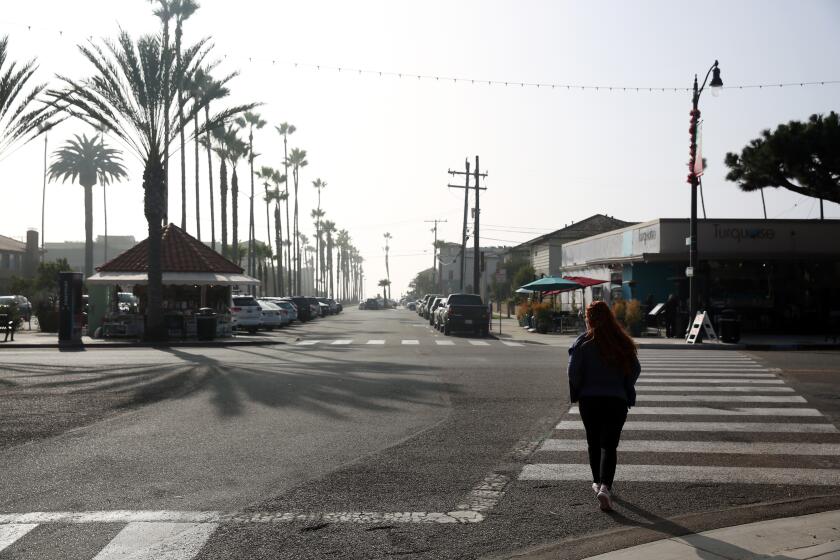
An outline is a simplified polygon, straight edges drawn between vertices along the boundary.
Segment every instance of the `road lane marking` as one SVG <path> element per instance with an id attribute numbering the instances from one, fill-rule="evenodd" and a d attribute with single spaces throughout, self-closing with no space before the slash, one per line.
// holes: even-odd
<path id="1" fill-rule="evenodd" d="M 710 372 L 653 372 L 642 369 L 642 376 L 646 378 L 657 377 L 664 377 L 717 378 L 727 377 L 734 378 L 764 378 L 777 379 L 776 374 L 770 373 L 732 373 Z"/>
<path id="2" fill-rule="evenodd" d="M 671 378 L 647 378 L 643 375 L 638 379 L 637 383 L 711 383 L 709 384 L 726 383 L 757 384 L 778 385 L 784 384 L 784 380 L 774 379 L 761 380 L 751 379 L 740 379 L 732 377 L 708 379 L 701 379 L 695 378 L 691 379 Z"/>
<path id="3" fill-rule="evenodd" d="M 647 394 L 641 394 L 637 396 L 637 402 L 727 402 L 750 403 L 807 403 L 806 399 L 801 396 L 778 396 L 756 395 L 669 395 Z"/>
<path id="4" fill-rule="evenodd" d="M 368 340 L 366 343 L 366 344 L 371 345 L 383 345 L 385 344 L 385 340 L 378 339 L 376 340 Z"/>
<path id="5" fill-rule="evenodd" d="M 454 346 L 455 344 L 453 341 L 449 340 L 436 340 L 435 343 L 440 346 Z"/>
<path id="6" fill-rule="evenodd" d="M 37 523 L 18 523 L 12 524 L 0 525 L 0 551 L 6 549 L 37 526 Z"/>
<path id="7" fill-rule="evenodd" d="M 302 340 L 304 341 L 299 341 L 296 346 L 308 346 L 315 345 L 319 343 L 324 342 L 323 340 Z"/>
<path id="8" fill-rule="evenodd" d="M 824 485 L 829 486 L 840 485 L 840 470 L 836 469 L 768 468 L 742 467 L 655 465 L 620 464 L 616 476 L 617 480 L 623 482 L 670 482 L 703 483 L 776 484 Z M 592 474 L 589 465 L 581 464 L 529 464 L 524 467 L 520 475 L 520 480 L 559 481 L 591 481 Z"/>
<path id="9" fill-rule="evenodd" d="M 419 345 L 419 340 L 414 339 L 410 339 L 408 340 L 402 340 L 401 343 L 403 345 Z"/>
<path id="10" fill-rule="evenodd" d="M 348 345 L 352 343 L 352 339 L 339 339 L 331 342 L 332 345 Z"/>
<path id="11" fill-rule="evenodd" d="M 501 341 L 504 345 L 512 347 L 522 347 L 523 345 L 522 343 L 505 341 Z"/>
<path id="12" fill-rule="evenodd" d="M 733 408 L 699 407 L 682 406 L 678 407 L 652 407 L 638 406 L 630 409 L 630 415 L 664 415 L 699 416 L 765 416 L 788 417 L 823 417 L 822 413 L 818 410 L 813 408 L 800 408 L 796 407 L 786 408 Z M 579 414 L 578 406 L 573 406 L 568 410 L 569 414 Z"/>
<path id="13" fill-rule="evenodd" d="M 819 456 L 840 456 L 840 444 L 826 443 L 795 443 L 734 442 L 639 440 L 623 440 L 620 448 L 623 453 L 632 452 L 677 453 L 737 454 L 764 455 Z M 579 440 L 547 439 L 539 451 L 586 451 L 586 440 Z"/>
<path id="14" fill-rule="evenodd" d="M 712 392 L 741 393 L 745 393 L 772 392 L 777 393 L 781 392 L 790 393 L 796 392 L 793 388 L 785 386 L 725 386 L 721 387 L 691 386 L 637 385 L 636 389 L 637 394 L 659 392 L 701 392 L 705 393 Z"/>
<path id="15" fill-rule="evenodd" d="M 182 560 L 194 557 L 219 525 L 215 523 L 177 523 L 155 522 L 133 522 L 124 527 L 92 560 L 112 560 L 116 559 L 147 560 Z"/>
<path id="16" fill-rule="evenodd" d="M 629 421 L 624 424 L 624 431 L 666 431 L 683 432 L 687 431 L 708 432 L 745 432 L 768 433 L 834 433 L 838 432 L 833 424 L 823 423 L 777 423 L 755 422 L 665 422 L 643 421 Z M 560 421 L 554 429 L 561 430 L 583 430 L 583 424 L 578 420 L 572 421 Z"/>
<path id="17" fill-rule="evenodd" d="M 63 512 L 39 512 L 0 514 L 0 531 L 3 527 L 20 524 L 22 520 L 31 520 L 39 519 L 41 523 L 77 524 L 98 523 L 126 523 L 139 525 L 162 524 L 170 525 L 187 524 L 209 525 L 232 524 L 309 523 L 314 522 L 343 523 L 381 523 L 385 522 L 406 523 L 474 523 L 482 521 L 485 516 L 479 512 L 459 510 L 448 512 L 326 512 L 319 513 L 305 512 L 275 512 L 269 511 L 255 512 L 189 511 L 146 511 L 117 510 L 111 511 Z"/>
<path id="18" fill-rule="evenodd" d="M 470 340 L 468 341 L 471 345 L 476 346 L 489 346 L 489 343 L 485 341 L 477 340 Z"/>

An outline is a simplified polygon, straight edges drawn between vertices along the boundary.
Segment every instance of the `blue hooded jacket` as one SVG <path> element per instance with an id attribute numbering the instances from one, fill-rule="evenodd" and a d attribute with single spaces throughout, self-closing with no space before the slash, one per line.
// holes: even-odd
<path id="1" fill-rule="evenodd" d="M 628 408 L 635 405 L 636 400 L 635 385 L 641 371 L 640 363 L 635 356 L 631 375 L 625 375 L 621 369 L 604 362 L 597 347 L 596 343 L 585 334 L 578 337 L 569 349 L 570 358 L 568 369 L 571 402 L 577 402 L 580 397 L 616 397 L 626 401 Z"/>

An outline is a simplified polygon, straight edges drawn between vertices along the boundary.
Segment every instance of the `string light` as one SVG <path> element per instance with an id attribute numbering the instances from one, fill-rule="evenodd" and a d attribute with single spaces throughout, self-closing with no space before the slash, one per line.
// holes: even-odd
<path id="1" fill-rule="evenodd" d="M 264 59 L 248 56 L 247 61 L 252 64 L 259 63 L 269 64 L 273 66 L 286 65 L 296 69 L 313 69 L 317 71 L 333 71 L 338 73 L 362 75 L 372 75 L 382 77 L 394 77 L 400 80 L 404 77 L 415 78 L 419 81 L 428 80 L 438 81 L 442 80 L 454 83 L 485 84 L 489 86 L 506 86 L 519 84 L 520 88 L 551 89 L 560 89 L 586 91 L 632 92 L 665 93 L 691 92 L 693 87 L 634 86 L 574 84 L 565 84 L 546 82 L 524 82 L 516 80 L 488 80 L 471 77 L 462 77 L 376 70 L 310 63 L 277 61 L 277 59 Z M 723 89 L 734 90 L 745 90 L 771 88 L 832 86 L 840 84 L 840 79 L 834 80 L 801 81 L 793 82 L 772 82 L 756 84 L 723 85 Z M 57 32 L 61 38 L 66 39 L 62 29 L 50 29 L 7 21 L 0 24 L 24 27 L 30 32 L 37 30 L 53 33 Z M 228 55 L 224 53 L 223 58 L 228 60 Z M 92 40 L 89 35 L 88 40 Z"/>

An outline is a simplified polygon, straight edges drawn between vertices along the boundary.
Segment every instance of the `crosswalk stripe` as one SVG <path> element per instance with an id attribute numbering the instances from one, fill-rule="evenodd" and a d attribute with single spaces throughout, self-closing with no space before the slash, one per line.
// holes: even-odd
<path id="1" fill-rule="evenodd" d="M 642 371 L 646 373 L 649 372 L 663 372 L 686 373 L 695 373 L 699 374 L 708 373 L 729 373 L 733 374 L 744 373 L 771 373 L 770 369 L 762 368 L 697 368 L 692 366 L 688 367 L 653 368 L 642 366 Z"/>
<path id="2" fill-rule="evenodd" d="M 691 377 L 714 378 L 726 377 L 739 378 L 776 378 L 776 375 L 772 373 L 732 373 L 685 371 L 687 372 L 654 372 L 643 370 L 642 375 L 647 378 L 656 377 Z"/>
<path id="3" fill-rule="evenodd" d="M 455 344 L 453 341 L 449 340 L 436 340 L 435 343 L 440 346 L 454 346 Z"/>
<path id="4" fill-rule="evenodd" d="M 215 523 L 162 523 L 137 522 L 128 524 L 92 560 L 113 560 L 117 559 L 146 560 L 182 560 L 194 557 L 219 525 Z"/>
<path id="5" fill-rule="evenodd" d="M 402 340 L 401 343 L 403 345 L 419 345 L 419 340 L 414 340 L 408 339 L 410 340 Z"/>
<path id="6" fill-rule="evenodd" d="M 651 384 L 656 383 L 707 383 L 711 384 L 722 383 L 761 384 L 773 385 L 775 384 L 779 385 L 784 384 L 784 381 L 777 379 L 741 379 L 733 377 L 708 379 L 692 378 L 694 379 L 670 378 L 646 378 L 642 375 L 637 382 L 642 384 L 649 383 Z"/>
<path id="7" fill-rule="evenodd" d="M 485 341 L 477 340 L 469 340 L 469 344 L 473 345 L 474 346 L 489 346 L 489 343 Z"/>
<path id="8" fill-rule="evenodd" d="M 366 344 L 371 345 L 383 345 L 385 344 L 385 340 L 378 339 L 376 340 L 368 340 L 366 343 Z"/>
<path id="9" fill-rule="evenodd" d="M 501 341 L 504 345 L 512 347 L 521 347 L 524 345 L 523 344 L 516 342 L 505 341 Z"/>
<path id="10" fill-rule="evenodd" d="M 703 466 L 652 465 L 621 464 L 616 475 L 617 481 L 647 482 L 733 483 L 746 484 L 761 484 L 840 485 L 840 470 L 835 469 L 767 468 Z M 580 464 L 529 464 L 524 467 L 520 475 L 520 480 L 559 481 L 591 481 L 592 474 L 588 465 Z"/>
<path id="11" fill-rule="evenodd" d="M 624 431 L 666 431 L 683 432 L 687 431 L 708 432 L 745 432 L 768 433 L 838 433 L 834 425 L 826 423 L 777 423 L 755 422 L 666 422 L 644 421 L 629 421 L 624 424 Z M 560 421 L 554 429 L 561 430 L 583 430 L 583 424 L 578 420 Z"/>
<path id="12" fill-rule="evenodd" d="M 352 341 L 351 339 L 338 339 L 331 342 L 332 345 L 348 345 L 353 342 Z"/>
<path id="13" fill-rule="evenodd" d="M 818 410 L 813 408 L 801 408 L 797 407 L 785 408 L 727 408 L 682 406 L 678 407 L 650 407 L 641 406 L 630 408 L 630 415 L 669 415 L 692 416 L 765 416 L 788 417 L 823 417 L 822 413 Z M 569 414 L 579 414 L 578 406 L 574 406 L 569 409 Z"/>
<path id="14" fill-rule="evenodd" d="M 37 526 L 39 524 L 9 524 L 5 525 L 0 525 L 0 551 L 6 549 Z"/>
<path id="15" fill-rule="evenodd" d="M 795 392 L 793 388 L 785 386 L 723 386 L 719 387 L 709 386 L 675 386 L 653 385 L 637 385 L 636 390 L 637 394 L 663 392 L 698 392 L 707 393 L 714 392 L 737 393 L 754 393 L 758 392 L 791 393 Z"/>
<path id="16" fill-rule="evenodd" d="M 641 440 L 624 440 L 620 448 L 621 452 L 686 453 L 776 455 L 809 456 L 840 456 L 840 444 L 826 443 L 786 443 L 764 442 L 685 441 Z M 586 451 L 586 440 L 548 439 L 543 444 L 539 451 Z"/>
<path id="17" fill-rule="evenodd" d="M 310 346 L 315 345 L 321 342 L 324 342 L 321 340 L 302 340 L 304 341 L 299 341 L 296 346 Z"/>
<path id="18" fill-rule="evenodd" d="M 648 394 L 641 394 L 637 396 L 637 402 L 727 402 L 750 403 L 807 403 L 806 398 L 799 396 L 778 396 L 756 395 L 670 395 Z"/>

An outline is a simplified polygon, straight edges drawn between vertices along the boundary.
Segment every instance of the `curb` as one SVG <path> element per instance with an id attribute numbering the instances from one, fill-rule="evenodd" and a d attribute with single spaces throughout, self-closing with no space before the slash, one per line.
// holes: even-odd
<path id="1" fill-rule="evenodd" d="M 70 351 L 78 351 L 93 348 L 99 349 L 108 348 L 120 349 L 131 348 L 161 348 L 180 347 L 213 348 L 282 345 L 289 344 L 285 341 L 251 340 L 245 341 L 233 341 L 225 343 L 214 343 L 199 341 L 177 341 L 169 343 L 123 342 L 115 342 L 105 343 L 95 342 L 77 345 L 63 345 L 56 343 L 35 343 L 31 344 L 13 343 L 0 343 L 0 351 L 4 348 L 25 349 L 29 348 L 42 349 L 49 348 Z"/>

